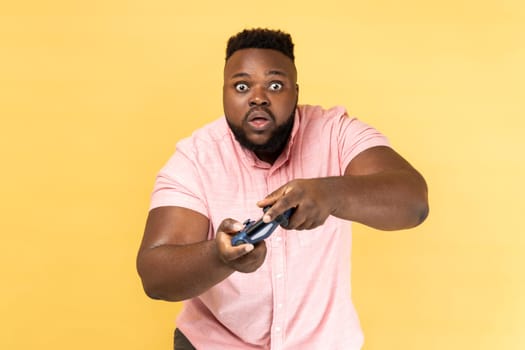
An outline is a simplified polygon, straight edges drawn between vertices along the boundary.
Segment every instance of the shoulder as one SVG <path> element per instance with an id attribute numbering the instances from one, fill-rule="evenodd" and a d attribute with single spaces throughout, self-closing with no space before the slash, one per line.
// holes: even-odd
<path id="1" fill-rule="evenodd" d="M 176 148 L 178 152 L 189 153 L 193 155 L 204 151 L 209 152 L 208 151 L 212 152 L 221 148 L 221 144 L 230 139 L 230 135 L 227 124 L 224 117 L 223 117 L 211 122 L 194 131 L 190 136 L 182 139 L 177 142 Z"/>
<path id="2" fill-rule="evenodd" d="M 328 108 L 324 108 L 316 105 L 298 105 L 298 111 L 302 126 L 309 129 L 314 128 L 330 128 L 344 132 L 361 132 L 367 130 L 373 130 L 372 126 L 361 120 L 357 117 L 349 114 L 347 108 L 339 105 Z"/>
<path id="3" fill-rule="evenodd" d="M 328 133 L 333 134 L 333 133 L 343 129 L 349 125 L 351 125 L 356 118 L 350 117 L 349 116 L 346 108 L 342 106 L 335 106 L 327 109 L 317 105 L 301 105 L 297 108 L 301 127 L 304 132 L 317 134 L 322 133 Z"/>
<path id="4" fill-rule="evenodd" d="M 302 123 L 306 126 L 310 127 L 314 125 L 316 126 L 337 124 L 346 120 L 348 121 L 354 118 L 349 118 L 349 116 L 346 108 L 342 106 L 334 106 L 330 108 L 325 108 L 321 106 L 317 105 L 298 105 L 298 112 Z"/>
<path id="5" fill-rule="evenodd" d="M 347 109 L 343 106 L 338 105 L 328 108 L 318 105 L 301 104 L 297 107 L 300 113 L 306 117 L 309 118 L 330 117 L 334 117 L 338 116 L 347 115 Z"/>

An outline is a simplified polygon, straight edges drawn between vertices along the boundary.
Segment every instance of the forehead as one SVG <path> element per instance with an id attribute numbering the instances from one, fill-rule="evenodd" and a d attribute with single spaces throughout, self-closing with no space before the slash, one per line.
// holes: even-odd
<path id="1" fill-rule="evenodd" d="M 287 76 L 291 79 L 296 80 L 296 69 L 292 60 L 281 52 L 270 49 L 261 49 L 252 48 L 248 49 L 242 49 L 237 51 L 226 61 L 224 69 L 224 80 L 231 79 L 239 75 L 247 75 L 251 76 L 260 75 L 267 75 L 271 72 L 279 72 Z"/>

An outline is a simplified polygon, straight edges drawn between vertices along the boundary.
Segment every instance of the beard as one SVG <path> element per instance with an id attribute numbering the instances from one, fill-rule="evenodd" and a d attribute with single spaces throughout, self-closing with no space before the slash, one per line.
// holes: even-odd
<path id="1" fill-rule="evenodd" d="M 255 153 L 280 153 L 284 148 L 289 140 L 294 123 L 296 106 L 295 107 L 286 122 L 278 126 L 272 133 L 268 141 L 263 144 L 257 144 L 252 142 L 247 138 L 245 133 L 242 128 L 234 125 L 226 118 L 226 120 L 231 130 L 239 144 L 247 149 L 252 151 Z M 275 118 L 272 112 L 268 109 L 264 108 L 265 112 L 269 114 L 271 118 L 275 121 Z M 249 111 L 242 122 L 244 123 L 251 111 Z"/>

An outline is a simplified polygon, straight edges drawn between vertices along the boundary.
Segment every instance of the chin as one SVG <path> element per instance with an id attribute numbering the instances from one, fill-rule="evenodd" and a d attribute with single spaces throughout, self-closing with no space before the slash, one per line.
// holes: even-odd
<path id="1" fill-rule="evenodd" d="M 252 137 L 247 137 L 247 141 L 255 146 L 261 147 L 268 146 L 268 144 L 270 141 L 270 137 L 265 135 L 255 135 Z"/>

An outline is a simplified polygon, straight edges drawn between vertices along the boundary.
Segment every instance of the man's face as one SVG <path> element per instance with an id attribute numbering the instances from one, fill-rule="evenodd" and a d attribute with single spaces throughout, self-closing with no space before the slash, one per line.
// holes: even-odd
<path id="1" fill-rule="evenodd" d="M 298 98 L 297 75 L 295 67 L 291 59 L 278 51 L 267 49 L 243 49 L 235 52 L 226 62 L 224 70 L 223 103 L 226 119 L 237 139 L 242 145 L 254 151 L 262 160 L 274 160 L 282 150 L 287 141 L 293 125 L 293 119 Z"/>

